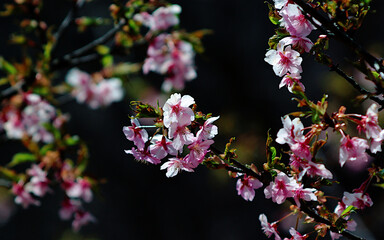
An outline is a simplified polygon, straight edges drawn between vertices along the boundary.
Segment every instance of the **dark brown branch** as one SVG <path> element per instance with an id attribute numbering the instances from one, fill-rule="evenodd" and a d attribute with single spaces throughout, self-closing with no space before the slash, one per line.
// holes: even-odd
<path id="1" fill-rule="evenodd" d="M 357 236 L 348 231 L 344 231 L 340 233 L 339 232 L 337 228 L 333 226 L 332 225 L 329 221 L 325 219 L 320 216 L 308 206 L 305 202 L 301 201 L 301 205 L 300 210 L 307 214 L 309 217 L 313 218 L 316 222 L 323 223 L 329 226 L 331 231 L 343 235 L 343 236 L 353 240 L 364 240 L 366 239 Z M 292 204 L 296 204 L 295 203 L 293 199 L 289 199 L 289 200 Z"/>
<path id="2" fill-rule="evenodd" d="M 91 54 L 83 56 L 76 58 L 71 59 L 67 61 L 64 61 L 59 64 L 55 65 L 52 66 L 51 70 L 53 71 L 61 68 L 68 67 L 73 67 L 77 66 L 81 64 L 87 63 L 100 59 L 102 56 L 100 54 L 94 53 L 92 54 Z"/>
<path id="3" fill-rule="evenodd" d="M 330 227 L 330 230 L 333 232 L 338 233 L 350 239 L 355 240 L 366 240 L 353 234 L 348 231 L 344 231 L 340 233 L 336 227 L 332 226 L 332 224 L 329 220 L 325 219 L 318 215 L 315 211 L 310 208 L 306 202 L 302 201 L 301 200 L 301 205 L 300 210 L 310 217 L 314 219 L 316 222 L 323 223 Z M 244 173 L 257 179 L 262 182 L 265 186 L 266 185 L 270 183 L 271 179 L 268 175 L 270 174 L 266 172 L 262 172 L 260 175 L 255 172 L 246 166 L 237 161 L 231 158 L 230 163 L 232 164 L 237 168 L 241 170 L 243 174 Z M 211 147 L 212 152 L 218 155 L 224 154 L 223 153 L 223 152 L 212 146 Z M 287 199 L 293 204 L 296 205 L 295 200 L 291 198 Z M 236 169 L 230 168 L 232 172 Z"/>
<path id="4" fill-rule="evenodd" d="M 54 52 L 56 48 L 57 44 L 60 39 L 62 35 L 67 29 L 70 24 L 73 20 L 75 15 L 76 15 L 78 9 L 83 5 L 85 1 L 80 0 L 72 2 L 74 3 L 71 9 L 66 16 L 59 27 L 56 33 L 53 35 L 54 41 L 52 48 L 52 52 Z"/>
<path id="5" fill-rule="evenodd" d="M 126 23 L 126 19 L 122 19 L 121 21 L 110 30 L 102 36 L 96 39 L 90 43 L 70 53 L 63 56 L 62 58 L 58 59 L 54 59 L 51 64 L 53 66 L 61 65 L 69 62 L 74 58 L 78 57 L 86 53 L 91 50 L 97 46 L 105 43 L 114 37 L 115 33 L 119 31 L 124 24 Z"/>
<path id="6" fill-rule="evenodd" d="M 368 97 L 372 100 L 376 102 L 382 106 L 384 106 L 384 100 L 381 99 L 376 96 L 372 96 L 372 93 L 365 89 L 356 82 L 353 77 L 352 77 L 348 75 L 341 69 L 336 65 L 331 65 L 330 68 L 331 71 L 335 71 L 338 75 L 342 77 L 349 83 L 358 91 L 362 94 L 368 95 Z"/>
<path id="7" fill-rule="evenodd" d="M 320 22 L 323 27 L 327 29 L 333 34 L 329 36 L 332 37 L 342 42 L 354 51 L 356 51 L 365 59 L 367 63 L 373 67 L 376 71 L 384 73 L 384 69 L 380 61 L 369 53 L 353 39 L 353 38 L 340 28 L 340 26 L 326 18 L 322 15 L 315 9 L 310 6 L 306 1 L 302 0 L 293 0 L 296 4 L 300 6 L 305 12 L 315 19 Z"/>

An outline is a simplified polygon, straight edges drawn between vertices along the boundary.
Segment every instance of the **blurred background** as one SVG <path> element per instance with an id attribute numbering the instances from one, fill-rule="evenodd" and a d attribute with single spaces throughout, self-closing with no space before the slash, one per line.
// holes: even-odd
<path id="1" fill-rule="evenodd" d="M 144 82 L 137 77 L 131 79 L 126 90 L 126 99 L 105 109 L 93 110 L 74 101 L 65 104 L 60 108 L 72 116 L 67 131 L 78 135 L 88 143 L 91 159 L 87 174 L 103 181 L 95 198 L 86 208 L 97 218 L 97 222 L 84 227 L 79 233 L 72 233 L 70 222 L 60 221 L 58 214 L 61 196 L 60 191 L 44 196 L 41 207 L 30 207 L 26 210 L 13 204 L 13 198 L 5 197 L 0 198 L 0 239 L 166 239 L 170 240 L 177 239 L 266 239 L 260 228 L 259 215 L 264 212 L 272 223 L 289 213 L 289 204 L 278 205 L 265 198 L 262 190 L 256 191 L 255 201 L 247 202 L 237 195 L 234 179 L 229 178 L 227 172 L 220 170 L 209 170 L 200 166 L 195 173 L 184 172 L 173 178 L 168 179 L 158 166 L 148 165 L 137 162 L 123 151 L 132 147 L 122 132 L 122 127 L 130 124 L 128 116 L 132 114 L 128 103 L 132 100 L 154 101 L 160 99 L 160 107 L 169 96 L 160 92 L 162 77 L 151 73 Z M 263 1 L 245 0 L 235 1 L 223 0 L 170 1 L 179 4 L 183 9 L 180 17 L 181 27 L 188 31 L 211 29 L 214 33 L 205 37 L 203 41 L 206 51 L 196 57 L 197 79 L 187 83 L 183 93 L 194 97 L 199 109 L 205 113 L 211 112 L 215 116 L 220 115 L 218 122 L 219 134 L 215 139 L 215 146 L 221 150 L 230 137 L 235 136 L 240 162 L 253 163 L 260 167 L 265 160 L 265 142 L 268 128 L 274 137 L 281 126 L 281 116 L 296 110 L 296 105 L 287 89 L 278 89 L 280 79 L 274 75 L 272 67 L 263 61 L 269 39 L 274 34 L 274 25 L 267 19 L 268 7 Z M 302 81 L 311 100 L 319 100 L 325 92 L 329 95 L 329 112 L 335 111 L 343 104 L 349 113 L 354 112 L 364 114 L 368 105 L 359 106 L 350 101 L 358 93 L 343 80 L 328 71 L 327 67 L 315 63 L 310 55 L 304 55 Z M 349 185 L 324 189 L 328 195 L 342 196 L 342 192 L 356 189 L 367 176 L 364 166 L 348 165 L 341 169 L 337 161 L 339 136 L 330 134 L 330 142 L 321 154 L 329 169 L 333 172 L 336 179 Z M 382 190 L 373 187 L 368 191 L 374 202 L 373 207 L 354 214 L 358 225 L 356 234 L 369 239 L 384 239 L 384 218 L 380 213 L 384 212 L 384 195 Z M 372 53 L 380 57 L 384 55 L 384 32 L 381 24 L 384 20 L 384 2 L 376 0 L 372 2 L 374 11 L 368 15 L 363 27 L 354 36 Z M 74 27 L 63 36 L 58 56 L 80 47 L 107 31 L 109 27 L 97 27 L 79 35 Z M 65 0 L 45 1 L 43 16 L 49 24 L 60 24 L 70 7 L 70 2 Z M 15 30 L 14 19 L 2 18 L 0 22 L 1 34 L 0 54 L 8 58 L 17 58 L 18 49 L 6 44 L 9 34 Z M 111 1 L 95 0 L 80 9 L 79 15 L 108 17 Z M 350 73 L 355 73 L 344 63 L 344 58 L 351 55 L 350 50 L 331 40 L 330 53 Z M 2 163 L 8 162 L 12 155 L 18 151 L 18 144 L 1 144 Z M 281 223 L 279 232 L 288 237 L 288 228 L 296 224 L 296 217 L 291 217 Z M 145 56 L 145 48 L 138 48 L 133 53 L 135 59 L 142 61 Z M 90 64 L 79 67 L 87 71 L 95 70 L 95 66 Z M 301 224 L 298 231 L 307 232 L 305 225 Z M 310 38 L 315 41 L 317 32 L 313 32 Z M 329 203 L 333 210 L 337 201 Z"/>

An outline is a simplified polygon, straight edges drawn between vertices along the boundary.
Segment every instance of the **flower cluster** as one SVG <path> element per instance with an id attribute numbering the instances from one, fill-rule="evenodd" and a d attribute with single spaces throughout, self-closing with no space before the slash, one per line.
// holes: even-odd
<path id="1" fill-rule="evenodd" d="M 26 176 L 22 178 L 17 182 L 13 182 L 12 192 L 15 196 L 15 203 L 22 205 L 24 209 L 27 208 L 31 205 L 40 206 L 40 202 L 37 198 L 42 198 L 48 193 L 53 192 L 49 186 L 54 182 L 59 182 L 61 187 L 65 193 L 65 197 L 60 210 L 59 211 L 59 215 L 62 220 L 68 220 L 73 217 L 72 227 L 76 231 L 89 222 L 95 221 L 95 218 L 88 212 L 83 209 L 81 205 L 81 200 L 88 203 L 92 200 L 93 196 L 91 189 L 91 184 L 89 178 L 80 177 L 77 172 L 78 170 L 74 168 L 67 162 L 61 163 L 58 154 L 51 152 L 40 165 L 32 164 L 31 168 L 26 171 Z M 48 158 L 55 162 L 54 166 L 49 164 Z M 53 180 L 48 179 L 48 175 L 53 176 Z"/>
<path id="2" fill-rule="evenodd" d="M 197 77 L 194 65 L 194 59 L 195 53 L 192 46 L 189 42 L 182 40 L 175 34 L 171 34 L 163 33 L 154 38 L 150 43 L 147 52 L 147 57 L 144 62 L 143 69 L 144 74 L 147 74 L 151 71 L 167 76 L 162 86 L 163 90 L 168 92 L 173 88 L 179 90 L 183 89 L 186 80 L 189 81 Z"/>
<path id="3" fill-rule="evenodd" d="M 366 151 L 369 147 L 367 139 L 363 150 L 354 145 L 358 138 L 352 138 L 345 133 L 347 120 L 357 124 L 359 130 L 365 133 L 372 144 L 383 141 L 380 138 L 382 130 L 378 124 L 377 107 L 374 103 L 370 106 L 366 115 L 352 114 L 346 114 L 344 107 L 330 115 L 326 114 L 327 103 L 324 98 L 316 104 L 305 98 L 298 101 L 304 106 L 310 107 L 310 111 L 294 113 L 298 116 L 312 116 L 313 125 L 305 128 L 299 117 L 292 119 L 288 116 L 282 118 L 283 128 L 279 130 L 277 134 L 276 143 L 289 146 L 289 150 L 284 152 L 285 157 L 277 155 L 276 148 L 272 146 L 273 139 L 268 135 L 267 146 L 267 161 L 260 172 L 255 165 L 247 166 L 236 161 L 235 149 L 230 148 L 232 140 L 226 145 L 224 153 L 212 147 L 213 142 L 212 138 L 218 133 L 218 129 L 213 123 L 219 117 L 211 117 L 195 111 L 196 107 L 194 99 L 188 95 L 173 94 L 165 103 L 162 108 L 155 108 L 149 105 L 140 103 L 136 104 L 136 117 L 149 117 L 154 118 L 155 126 L 141 126 L 136 118 L 131 118 L 131 126 L 123 127 L 123 131 L 127 139 L 133 142 L 135 147 L 125 152 L 134 156 L 137 160 L 153 164 L 160 164 L 162 159 L 170 155 L 169 160 L 162 164 L 161 169 L 167 170 L 166 177 L 173 177 L 182 171 L 193 172 L 196 167 L 202 163 L 208 167 L 216 169 L 225 168 L 233 178 L 237 178 L 236 188 L 237 194 L 247 201 L 252 201 L 255 197 L 255 190 L 265 186 L 264 191 L 265 198 L 270 199 L 277 204 L 281 204 L 288 200 L 292 205 L 292 214 L 312 206 L 316 206 L 315 214 L 323 214 L 321 209 L 327 208 L 324 204 L 328 200 L 320 189 L 322 183 L 331 184 L 332 174 L 320 160 L 316 158 L 316 154 L 327 141 L 320 139 L 320 134 L 329 128 L 342 134 L 341 154 L 348 156 L 348 161 L 365 161 Z M 373 204 L 372 200 L 366 192 L 366 183 L 351 193 L 346 192 L 333 213 L 325 210 L 324 216 L 333 216 L 332 221 L 340 217 L 342 224 L 330 230 L 332 238 L 336 239 L 342 230 L 354 230 L 357 224 L 350 219 L 351 207 L 362 209 Z M 263 213 L 260 217 L 262 228 L 268 237 L 274 235 L 276 239 L 282 239 L 277 230 L 278 222 L 269 223 Z M 283 240 L 307 239 L 310 234 L 302 234 L 292 228 L 290 230 L 291 237 Z M 322 230 L 324 236 L 329 229 L 322 222 L 314 227 Z M 156 127 L 157 129 L 152 136 L 147 132 L 146 127 Z M 344 143 L 342 138 L 346 138 L 353 143 Z M 313 113 L 317 113 L 317 117 L 313 117 Z M 340 165 L 344 159 L 340 158 Z M 286 160 L 290 162 L 287 166 Z"/>
<path id="4" fill-rule="evenodd" d="M 311 188 L 303 188 L 303 185 L 298 183 L 293 177 L 289 177 L 284 173 L 280 171 L 272 183 L 264 189 L 265 196 L 267 199 L 272 198 L 272 201 L 281 204 L 288 198 L 293 197 L 297 206 L 300 207 L 300 200 L 309 201 L 317 201 L 317 198 L 314 193 L 318 190 Z"/>
<path id="5" fill-rule="evenodd" d="M 181 8 L 178 4 L 174 4 L 167 7 L 160 7 L 157 9 L 151 14 L 147 12 L 142 12 L 138 14 L 135 15 L 133 19 L 136 21 L 140 22 L 144 25 L 149 28 L 149 32 L 154 33 L 152 32 L 168 30 L 168 28 L 179 24 L 179 19 L 177 15 L 181 13 Z"/>
<path id="6" fill-rule="evenodd" d="M 323 178 L 330 179 L 333 177 L 331 172 L 325 168 L 324 164 L 316 163 L 312 161 L 313 156 L 310 150 L 310 143 L 313 137 L 312 133 L 304 135 L 304 127 L 299 118 L 296 118 L 292 121 L 289 116 L 285 116 L 287 117 L 282 118 L 283 128 L 278 131 L 277 135 L 276 142 L 280 144 L 288 144 L 291 150 L 290 159 L 290 165 L 292 169 L 298 173 L 306 174 L 312 177 L 318 176 Z"/>
<path id="7" fill-rule="evenodd" d="M 71 94 L 76 98 L 77 102 L 82 103 L 88 104 L 91 108 L 95 109 L 101 107 L 109 106 L 111 103 L 120 101 L 123 97 L 123 92 L 121 80 L 117 78 L 105 79 L 101 77 L 99 78 L 92 78 L 92 76 L 87 73 L 75 68 L 69 71 L 66 77 L 66 82 L 73 88 Z"/>
<path id="8" fill-rule="evenodd" d="M 123 131 L 127 139 L 133 142 L 137 146 L 124 152 L 134 155 L 135 159 L 153 164 L 160 164 L 162 159 L 169 155 L 173 156 L 168 159 L 161 167 L 161 169 L 167 169 L 166 177 L 171 177 L 175 176 L 181 171 L 193 172 L 196 167 L 202 162 L 209 151 L 209 147 L 215 142 L 211 139 L 218 133 L 217 127 L 212 124 L 219 117 L 207 117 L 206 121 L 200 122 L 195 119 L 195 112 L 189 107 L 196 102 L 191 96 L 187 95 L 182 96 L 176 93 L 167 100 L 162 109 L 163 114 L 156 121 L 162 123 L 163 134 L 156 134 L 150 137 L 148 133 L 139 123 L 136 118 L 131 120 L 131 126 L 127 126 L 123 127 Z M 185 145 L 190 152 L 182 157 Z"/>
<path id="9" fill-rule="evenodd" d="M 364 162 L 368 162 L 368 155 L 366 151 L 369 150 L 373 153 L 381 152 L 381 144 L 384 139 L 384 132 L 378 124 L 378 105 L 374 102 L 368 109 L 366 115 L 354 114 L 345 114 L 345 107 L 341 107 L 339 111 L 332 114 L 331 119 L 332 124 L 336 131 L 341 133 L 339 157 L 339 162 L 342 167 L 347 161 L 354 162 L 352 161 Z M 304 127 L 299 118 L 292 120 L 287 116 L 281 119 L 284 127 L 280 129 L 277 135 L 276 142 L 280 144 L 288 144 L 291 151 L 290 164 L 292 168 L 298 172 L 302 169 L 302 174 L 306 174 L 312 176 L 319 176 L 330 179 L 332 178 L 332 174 L 327 170 L 323 164 L 313 162 L 314 157 L 311 151 L 313 143 L 313 138 L 329 127 L 325 122 L 318 124 L 314 124 L 306 129 L 311 129 L 308 133 L 304 135 Z M 355 123 L 357 130 L 365 133 L 367 139 L 356 137 L 352 137 L 345 132 L 345 127 L 348 121 Z"/>
<path id="10" fill-rule="evenodd" d="M 265 214 L 260 214 L 259 217 L 262 229 L 266 236 L 269 238 L 274 234 L 275 240 L 281 240 L 281 238 L 278 231 L 277 232 L 277 228 L 278 220 L 277 222 L 269 223 L 267 218 Z M 298 231 L 291 227 L 289 230 L 289 234 L 290 233 L 292 237 L 290 238 L 284 238 L 284 240 L 304 240 L 308 238 L 310 236 L 306 234 L 303 235 L 298 232 Z"/>
<path id="11" fill-rule="evenodd" d="M 87 203 L 91 202 L 93 198 L 93 194 L 91 190 L 91 183 L 89 178 L 78 176 L 74 173 L 75 169 L 68 164 L 64 163 L 60 171 L 59 179 L 58 180 L 62 183 L 61 186 L 65 192 L 66 196 L 62 203 L 61 209 L 59 211 L 59 215 L 62 220 L 70 220 L 73 216 L 72 227 L 76 232 L 84 225 L 88 224 L 90 222 L 95 222 L 96 220 L 91 214 L 83 209 L 81 204 L 81 200 Z"/>
<path id="12" fill-rule="evenodd" d="M 22 139 L 24 135 L 31 137 L 33 141 L 38 142 L 51 143 L 54 138 L 51 132 L 46 129 L 47 124 L 53 124 L 56 128 L 61 126 L 63 118 L 57 116 L 55 108 L 53 106 L 36 94 L 30 93 L 24 93 L 24 94 L 15 96 L 3 109 L 0 116 L 0 129 L 2 129 L 6 132 L 8 139 Z"/>
<path id="13" fill-rule="evenodd" d="M 344 132 L 344 130 L 340 129 L 339 130 L 342 136 L 340 143 L 340 148 L 339 157 L 340 165 L 343 166 L 347 161 L 351 161 L 368 162 L 368 155 L 366 151 L 369 149 L 374 154 L 382 151 L 381 146 L 382 142 L 384 139 L 384 132 L 381 128 L 378 123 L 378 105 L 374 102 L 367 110 L 366 115 L 354 114 L 345 114 L 345 108 L 341 108 L 335 116 L 338 120 L 348 120 L 357 124 L 357 129 L 365 133 L 367 139 L 356 137 L 351 137 Z"/>
<path id="14" fill-rule="evenodd" d="M 313 45 L 312 41 L 307 37 L 315 28 L 302 12 L 299 6 L 289 1 L 285 1 L 275 0 L 275 8 L 278 9 L 279 19 L 279 25 L 286 30 L 287 33 L 280 39 L 275 49 L 270 49 L 266 54 L 264 59 L 267 63 L 271 64 L 276 75 L 283 78 L 279 86 L 280 87 L 287 86 L 289 91 L 292 92 L 293 86 L 298 83 L 302 90 L 306 90 L 300 80 L 301 78 L 302 66 L 301 68 L 302 59 L 300 53 L 305 52 L 309 52 Z"/>

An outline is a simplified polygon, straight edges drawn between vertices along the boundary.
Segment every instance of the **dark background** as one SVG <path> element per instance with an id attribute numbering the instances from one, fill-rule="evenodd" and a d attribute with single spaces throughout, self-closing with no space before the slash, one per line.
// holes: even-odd
<path id="1" fill-rule="evenodd" d="M 132 100 L 160 97 L 163 104 L 168 95 L 157 95 L 162 81 L 152 73 L 147 79 L 147 87 L 138 93 L 134 90 L 137 85 L 136 79 L 128 84 L 126 100 L 104 109 L 92 110 L 73 101 L 62 106 L 62 111 L 72 114 L 68 128 L 71 133 L 77 134 L 89 143 L 91 160 L 87 173 L 99 179 L 106 179 L 106 183 L 100 185 L 100 192 L 91 203 L 85 206 L 97 219 L 97 223 L 86 226 L 77 234 L 71 231 L 69 222 L 62 222 L 58 216 L 61 196 L 60 191 L 44 196 L 41 207 L 33 207 L 23 210 L 20 206 L 12 207 L 13 213 L 9 219 L 0 226 L 0 239 L 217 239 L 265 239 L 260 227 L 259 214 L 265 213 L 270 222 L 278 220 L 289 212 L 289 205 L 277 205 L 266 199 L 262 190 L 257 191 L 253 202 L 244 201 L 236 192 L 235 180 L 228 178 L 226 171 L 215 171 L 200 167 L 193 173 L 183 173 L 169 180 L 157 166 L 138 163 L 122 150 L 132 147 L 122 132 L 122 127 L 129 124 L 128 115 L 132 114 L 128 102 Z M 264 146 L 267 130 L 271 128 L 273 136 L 281 127 L 281 116 L 296 110 L 296 105 L 287 89 L 278 89 L 279 78 L 274 75 L 272 67 L 263 61 L 269 37 L 273 35 L 274 25 L 267 19 L 268 9 L 264 1 L 244 0 L 239 1 L 219 0 L 172 1 L 182 6 L 181 27 L 189 31 L 205 28 L 213 30 L 213 34 L 204 39 L 205 53 L 196 57 L 198 78 L 187 84 L 184 93 L 194 97 L 200 110 L 222 116 L 217 122 L 220 135 L 215 138 L 215 147 L 222 149 L 229 137 L 236 136 L 241 162 L 253 162 L 260 167 L 264 160 Z M 327 68 L 313 62 L 312 57 L 305 54 L 303 66 L 303 81 L 309 97 L 314 100 L 320 99 L 324 92 L 329 94 L 330 111 L 334 111 L 341 105 L 347 106 L 349 112 L 365 113 L 367 105 L 363 108 L 355 107 L 349 99 L 357 94 L 349 85 L 329 72 Z M 334 136 L 332 141 L 322 154 L 327 160 L 327 164 L 338 180 L 348 183 L 348 186 L 341 186 L 325 189 L 329 195 L 342 196 L 342 192 L 357 188 L 367 175 L 363 168 L 349 167 L 340 168 L 337 158 L 338 136 Z M 357 234 L 369 239 L 384 239 L 383 196 L 381 189 L 370 188 L 370 193 L 375 205 L 354 215 L 358 225 Z M 356 38 L 373 53 L 382 56 L 383 42 L 382 28 L 384 4 L 376 0 L 372 7 L 378 11 L 369 15 L 363 27 L 356 34 Z M 63 37 L 58 55 L 67 53 L 85 44 L 107 31 L 109 27 L 101 27 L 79 35 L 73 26 Z M 48 24 L 59 24 L 70 7 L 69 0 L 46 1 L 43 14 Z M 0 19 L 1 34 L 0 55 L 17 58 L 19 49 L 6 45 L 8 35 L 15 30 L 14 19 Z M 109 1 L 95 0 L 83 7 L 79 14 L 108 17 Z M 340 62 L 351 53 L 337 42 L 331 42 L 330 54 Z M 283 235 L 297 220 L 293 216 L 284 221 L 278 229 Z M 0 146 L 3 158 L 9 159 L 17 150 L 8 146 Z M 92 70 L 93 66 L 79 66 L 85 70 Z M 299 230 L 306 232 L 305 225 L 300 224 Z M 311 35 L 312 40 L 316 38 L 316 32 Z M 331 202 L 332 209 L 337 202 Z"/>

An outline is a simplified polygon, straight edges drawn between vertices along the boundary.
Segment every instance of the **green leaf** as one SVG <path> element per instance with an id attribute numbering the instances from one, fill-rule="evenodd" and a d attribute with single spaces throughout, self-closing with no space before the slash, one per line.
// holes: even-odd
<path id="1" fill-rule="evenodd" d="M 0 86 L 5 84 L 9 83 L 9 82 L 8 78 L 0 78 Z"/>
<path id="2" fill-rule="evenodd" d="M 14 182 L 18 182 L 20 178 L 20 176 L 14 171 L 0 166 L 0 174 L 2 177 L 2 178 L 4 177 L 13 181 Z"/>
<path id="3" fill-rule="evenodd" d="M 28 153 L 18 153 L 14 155 L 10 163 L 8 163 L 8 166 L 11 167 L 15 166 L 22 163 L 31 162 L 36 162 L 37 160 L 36 156 L 34 154 Z"/>
<path id="4" fill-rule="evenodd" d="M 73 146 L 79 144 L 80 140 L 80 138 L 76 135 L 72 136 L 69 136 L 64 139 L 64 143 L 68 146 Z"/>
<path id="5" fill-rule="evenodd" d="M 276 148 L 274 147 L 270 147 L 270 151 L 272 155 L 271 154 L 271 158 L 273 161 L 276 157 Z"/>
<path id="6" fill-rule="evenodd" d="M 269 10 L 268 16 L 270 21 L 275 25 L 279 25 L 280 23 L 281 16 L 279 15 L 277 11 L 274 7 L 273 5 L 268 2 L 264 2 L 267 3 Z"/>
<path id="7" fill-rule="evenodd" d="M 105 55 L 102 59 L 101 62 L 102 60 L 102 64 L 104 67 L 108 67 L 113 65 L 113 60 L 114 62 L 113 56 L 108 54 L 109 55 Z"/>
<path id="8" fill-rule="evenodd" d="M 42 156 L 46 155 L 47 152 L 54 149 L 54 145 L 52 144 L 48 144 L 46 145 L 45 145 L 41 148 L 39 153 L 41 154 L 39 155 L 44 155 Z"/>
<path id="9" fill-rule="evenodd" d="M 53 43 L 52 42 L 48 42 L 45 46 L 44 44 L 44 57 L 46 60 L 50 60 L 51 58 L 51 53 L 53 45 Z"/>
<path id="10" fill-rule="evenodd" d="M 313 111 L 312 117 L 312 121 L 313 123 L 317 123 L 320 122 L 319 113 L 318 111 Z"/>
<path id="11" fill-rule="evenodd" d="M 103 45 L 98 45 L 96 48 L 96 50 L 100 55 L 104 55 L 109 54 L 110 50 L 111 49 L 107 46 Z"/>
<path id="12" fill-rule="evenodd" d="M 344 217 L 349 215 L 357 209 L 356 207 L 352 206 L 348 206 L 342 213 L 340 216 L 341 218 L 345 218 Z"/>
<path id="13" fill-rule="evenodd" d="M 133 32 L 137 34 L 138 33 L 140 32 L 140 28 L 133 19 L 129 19 L 128 22 L 129 27 L 133 30 Z"/>
<path id="14" fill-rule="evenodd" d="M 384 183 L 380 183 L 382 184 L 373 184 L 374 186 L 379 187 L 384 189 Z"/>
<path id="15" fill-rule="evenodd" d="M 9 74 L 15 74 L 17 73 L 17 69 L 11 64 L 2 57 L 0 57 L 0 69 L 4 70 L 5 71 Z"/>

